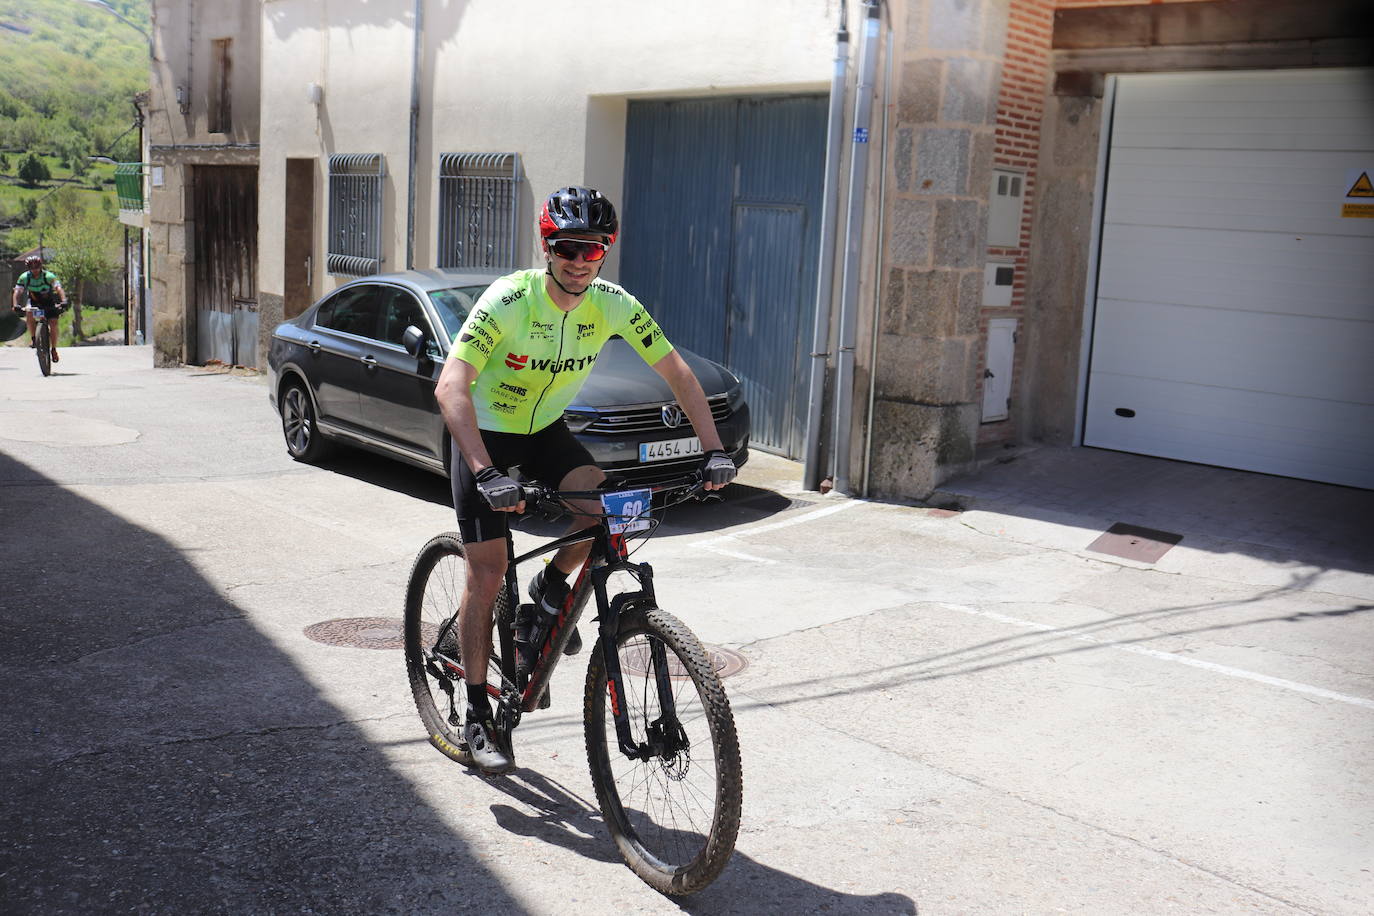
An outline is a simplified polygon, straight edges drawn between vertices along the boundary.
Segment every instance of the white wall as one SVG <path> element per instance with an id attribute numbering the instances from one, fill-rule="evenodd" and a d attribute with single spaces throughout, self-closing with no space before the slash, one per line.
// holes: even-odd
<path id="1" fill-rule="evenodd" d="M 437 159 L 444 152 L 517 152 L 523 162 L 520 251 L 533 263 L 533 209 L 556 186 L 577 182 L 600 188 L 619 205 L 624 175 L 624 123 L 627 99 L 828 90 L 839 0 L 701 0 L 688 4 L 619 0 L 573 0 L 556 4 L 532 0 L 424 0 L 415 252 L 416 267 L 432 266 L 436 247 Z M 404 268 L 414 0 L 264 0 L 263 11 L 261 182 L 259 283 L 265 292 L 281 293 L 285 158 L 317 156 L 325 170 L 329 154 L 383 152 L 387 162 L 385 269 Z M 317 252 L 324 253 L 327 194 L 317 197 Z M 318 113 L 305 91 L 312 82 L 324 87 Z M 316 277 L 316 295 L 337 284 L 337 278 Z M 614 278 L 617 263 L 613 256 L 606 275 Z"/>

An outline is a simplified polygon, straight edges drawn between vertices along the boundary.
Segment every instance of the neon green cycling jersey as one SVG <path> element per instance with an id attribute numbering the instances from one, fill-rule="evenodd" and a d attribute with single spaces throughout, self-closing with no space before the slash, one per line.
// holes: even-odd
<path id="1" fill-rule="evenodd" d="M 480 298 L 454 340 L 449 357 L 463 360 L 478 370 L 472 392 L 479 428 L 494 431 L 533 434 L 560 418 L 585 381 L 607 339 L 618 333 L 651 366 L 674 349 L 654 320 L 635 298 L 616 285 L 600 279 L 594 280 L 577 307 L 568 313 L 555 306 L 545 290 L 545 269 L 529 269 L 497 279 Z"/>

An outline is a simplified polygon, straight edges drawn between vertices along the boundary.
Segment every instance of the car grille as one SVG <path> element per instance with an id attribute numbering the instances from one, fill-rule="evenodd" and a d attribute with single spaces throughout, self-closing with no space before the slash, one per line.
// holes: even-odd
<path id="1" fill-rule="evenodd" d="M 583 432 L 587 434 L 614 435 L 652 433 L 670 429 L 663 421 L 661 410 L 662 404 L 645 407 L 619 408 L 598 411 L 598 418 Z M 726 394 L 707 398 L 714 421 L 720 423 L 729 418 L 731 413 Z M 692 433 L 690 423 L 684 416 L 682 425 L 672 429 L 682 429 L 688 434 Z"/>

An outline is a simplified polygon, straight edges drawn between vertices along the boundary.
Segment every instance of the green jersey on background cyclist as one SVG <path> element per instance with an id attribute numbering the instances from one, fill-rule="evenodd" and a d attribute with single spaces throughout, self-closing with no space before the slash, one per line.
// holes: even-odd
<path id="1" fill-rule="evenodd" d="M 736 467 L 725 452 L 700 383 L 646 310 L 630 293 L 598 276 L 619 229 L 614 205 L 596 190 L 571 185 L 551 193 L 538 218 L 545 267 L 515 272 L 494 282 L 475 305 L 453 343 L 435 393 L 453 442 L 450 474 L 467 575 L 459 612 L 458 640 L 468 695 L 464 733 L 473 761 L 485 772 L 507 771 L 514 763 L 493 741 L 494 727 L 485 681 L 490 653 L 494 603 L 503 584 L 507 561 L 508 513 L 524 511 L 523 492 L 508 472 L 517 465 L 524 476 L 564 490 L 595 490 L 606 478 L 561 417 L 586 380 L 604 343 L 618 333 L 669 385 L 702 443 L 706 488 L 721 489 L 735 477 Z M 569 593 L 568 576 L 580 568 L 592 545 L 585 542 L 561 548 L 529 587 L 537 613 L 521 643 L 537 648 Z M 575 516 L 568 532 L 589 528 L 595 519 Z M 575 632 L 566 651 L 575 653 L 582 643 Z M 583 503 L 578 510 L 591 513 L 600 507 Z"/>
<path id="2" fill-rule="evenodd" d="M 31 255 L 26 260 L 26 271 L 20 274 L 12 293 L 12 310 L 24 313 L 30 338 L 30 347 L 36 346 L 36 321 L 32 314 L 24 311 L 21 294 L 26 297 L 29 304 L 45 309 L 51 345 L 51 357 L 54 362 L 60 360 L 56 345 L 58 330 L 58 319 L 65 302 L 65 294 L 57 277 L 53 272 L 45 269 L 43 259 L 38 255 Z"/>

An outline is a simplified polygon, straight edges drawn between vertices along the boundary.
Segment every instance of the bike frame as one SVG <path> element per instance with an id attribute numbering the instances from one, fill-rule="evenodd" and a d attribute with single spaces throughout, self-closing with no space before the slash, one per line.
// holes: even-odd
<path id="1" fill-rule="evenodd" d="M 634 741 L 629 716 L 620 698 L 624 695 L 622 670 L 616 644 L 622 612 L 639 603 L 656 606 L 652 567 L 647 563 L 630 562 L 625 534 L 611 534 L 604 515 L 595 525 L 550 541 L 516 557 L 512 537 L 507 536 L 507 566 L 503 588 L 510 620 L 497 622 L 503 682 L 512 686 L 510 691 L 488 683 L 487 692 L 497 700 L 503 730 L 509 733 L 518 723 L 522 714 L 535 710 L 590 597 L 595 594 L 599 635 L 593 651 L 602 651 L 607 675 L 607 687 L 620 750 L 632 759 L 648 759 L 662 752 L 676 751 L 679 731 L 666 651 L 661 643 L 651 642 L 649 652 L 662 716 L 649 727 L 652 744 L 639 745 Z M 594 543 L 525 684 L 516 673 L 513 616 L 519 606 L 516 567 L 529 560 L 587 540 Z M 608 579 L 618 571 L 632 575 L 640 588 L 609 597 Z M 443 660 L 443 665 L 463 677 L 462 665 Z M 672 487 L 654 487 L 654 492 Z"/>

